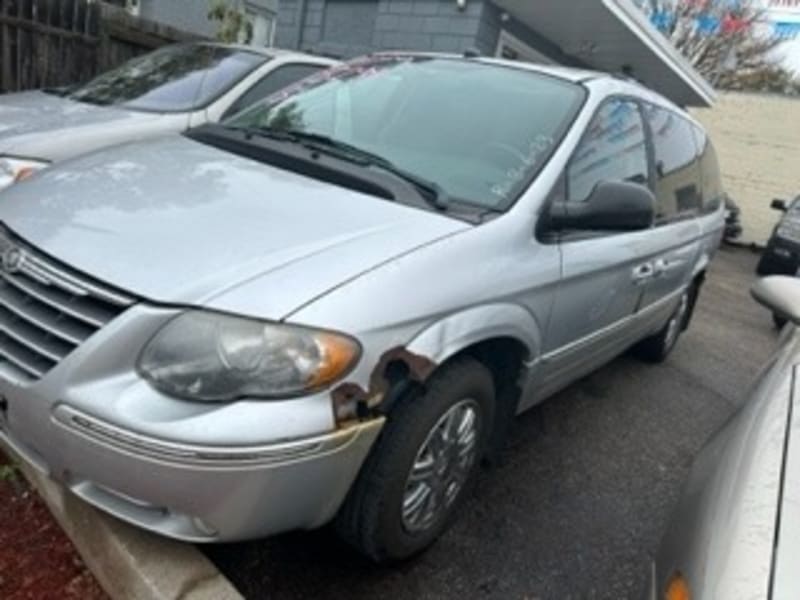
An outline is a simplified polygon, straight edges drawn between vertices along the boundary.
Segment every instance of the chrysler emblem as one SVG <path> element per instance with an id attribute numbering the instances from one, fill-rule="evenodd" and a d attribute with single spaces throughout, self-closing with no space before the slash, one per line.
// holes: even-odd
<path id="1" fill-rule="evenodd" d="M 22 249 L 16 247 L 12 247 L 5 250 L 0 257 L 0 263 L 4 272 L 11 274 L 19 272 L 25 260 L 25 255 Z"/>

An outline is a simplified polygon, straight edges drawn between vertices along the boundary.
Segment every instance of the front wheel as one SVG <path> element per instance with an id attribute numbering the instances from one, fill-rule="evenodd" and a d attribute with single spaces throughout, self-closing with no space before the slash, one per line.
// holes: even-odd
<path id="1" fill-rule="evenodd" d="M 386 424 L 337 518 L 336 527 L 341 536 L 365 555 L 377 562 L 402 560 L 422 551 L 435 541 L 446 529 L 474 480 L 480 460 L 486 449 L 494 413 L 495 392 L 491 373 L 478 361 L 464 356 L 445 366 L 431 377 L 423 393 L 402 399 L 388 416 Z"/>
<path id="2" fill-rule="evenodd" d="M 634 353 L 645 361 L 656 363 L 664 361 L 673 349 L 689 317 L 693 291 L 691 286 L 682 293 L 677 307 L 665 325 L 658 333 L 639 342 L 634 348 Z"/>

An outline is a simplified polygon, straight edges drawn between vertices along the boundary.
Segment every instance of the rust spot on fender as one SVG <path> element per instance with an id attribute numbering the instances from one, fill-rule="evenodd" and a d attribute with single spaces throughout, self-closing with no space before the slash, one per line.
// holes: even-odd
<path id="1" fill-rule="evenodd" d="M 334 401 L 338 403 L 345 403 L 351 401 L 360 402 L 366 400 L 369 392 L 357 384 L 350 382 L 346 382 L 336 387 L 331 394 Z"/>
<path id="2" fill-rule="evenodd" d="M 437 364 L 429 358 L 422 355 L 412 353 L 403 347 L 396 347 L 385 352 L 381 357 L 373 371 L 370 378 L 370 391 L 385 393 L 390 383 L 386 378 L 388 366 L 393 363 L 403 363 L 408 369 L 408 376 L 417 383 L 424 383 L 436 368 Z"/>
<path id="3" fill-rule="evenodd" d="M 385 352 L 381 357 L 370 375 L 369 388 L 365 389 L 361 386 L 352 382 L 345 382 L 334 388 L 331 394 L 334 404 L 337 421 L 341 422 L 356 418 L 362 419 L 369 418 L 375 410 L 379 408 L 392 382 L 388 378 L 388 369 L 390 364 L 399 363 L 407 368 L 407 378 L 417 383 L 424 383 L 437 367 L 437 363 L 425 356 L 413 353 L 402 347 L 395 347 Z"/>

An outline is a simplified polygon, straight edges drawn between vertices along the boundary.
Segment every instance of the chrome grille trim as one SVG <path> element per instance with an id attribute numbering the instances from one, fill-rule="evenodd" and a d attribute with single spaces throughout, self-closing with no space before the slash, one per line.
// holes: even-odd
<path id="1" fill-rule="evenodd" d="M 55 338 L 50 339 L 46 332 L 35 327 L 23 321 L 10 319 L 8 312 L 4 311 L 0 313 L 0 332 L 32 351 L 53 362 L 57 363 L 75 347 L 63 342 L 56 342 Z"/>
<path id="2" fill-rule="evenodd" d="M 32 378 L 37 379 L 43 376 L 53 365 L 49 364 L 42 365 L 40 360 L 38 365 L 28 356 L 19 352 L 19 346 L 9 339 L 4 336 L 0 336 L 0 359 L 7 361 L 9 365 L 16 367 L 17 374 L 29 379 Z M 10 345 L 9 340 L 12 342 Z"/>
<path id="3" fill-rule="evenodd" d="M 29 296 L 34 298 L 38 301 L 96 328 L 103 326 L 107 320 L 110 320 L 110 315 L 106 314 L 97 314 L 87 310 L 80 310 L 75 303 L 64 302 L 55 295 L 50 289 L 42 287 L 36 282 L 6 273 L 0 267 L 0 276 L 7 283 L 15 287 Z"/>
<path id="4" fill-rule="evenodd" d="M 77 346 L 92 332 L 90 326 L 57 319 L 60 313 L 49 305 L 35 305 L 25 300 L 25 296 L 10 286 L 6 286 L 5 294 L 0 294 L 0 308 L 4 308 L 15 315 L 43 330 L 48 330 L 65 341 Z"/>
<path id="5" fill-rule="evenodd" d="M 134 303 L 134 298 L 90 279 L 65 266 L 60 265 L 16 237 L 0 224 L 0 363 L 4 362 L 22 378 L 29 381 L 39 379 L 98 330 Z"/>

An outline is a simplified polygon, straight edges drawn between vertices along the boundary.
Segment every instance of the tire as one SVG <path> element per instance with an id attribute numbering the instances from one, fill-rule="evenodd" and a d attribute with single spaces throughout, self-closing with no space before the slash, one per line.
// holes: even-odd
<path id="1" fill-rule="evenodd" d="M 663 362 L 674 348 L 680 335 L 691 316 L 691 311 L 695 294 L 695 288 L 693 284 L 683 292 L 678 305 L 663 328 L 656 334 L 643 340 L 634 346 L 633 352 L 638 357 L 648 362 L 655 363 Z"/>
<path id="2" fill-rule="evenodd" d="M 426 549 L 445 531 L 474 481 L 481 458 L 486 453 L 494 416 L 495 394 L 492 376 L 486 367 L 473 358 L 463 356 L 444 366 L 431 377 L 422 393 L 402 398 L 393 408 L 382 431 L 338 515 L 334 525 L 339 535 L 364 555 L 378 563 L 393 562 L 408 558 Z M 454 445 L 450 450 L 440 434 L 444 431 L 441 420 L 448 415 L 466 415 L 454 417 L 453 423 L 460 422 L 464 425 L 459 431 L 469 432 L 467 415 L 471 410 L 474 417 L 475 429 L 473 446 L 468 443 L 469 435 L 465 434 L 463 446 Z M 408 507 L 416 506 L 415 499 L 438 497 L 432 490 L 450 490 L 450 496 L 437 505 L 441 508 L 431 516 L 423 509 L 404 512 L 404 500 Z M 435 472 L 440 466 L 447 467 L 441 477 L 432 476 L 430 486 L 426 481 L 410 482 L 413 467 L 426 463 L 431 459 L 434 469 L 418 469 L 418 473 Z M 447 448 L 440 461 L 433 460 L 433 447 Z M 458 490 L 439 483 L 449 483 L 451 475 L 461 482 Z M 472 460 L 458 458 L 470 455 Z M 463 440 L 461 434 L 453 439 Z M 421 502 L 422 507 L 432 506 Z M 428 495 L 423 493 L 428 485 Z"/>

